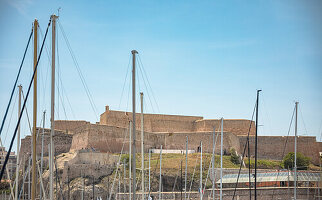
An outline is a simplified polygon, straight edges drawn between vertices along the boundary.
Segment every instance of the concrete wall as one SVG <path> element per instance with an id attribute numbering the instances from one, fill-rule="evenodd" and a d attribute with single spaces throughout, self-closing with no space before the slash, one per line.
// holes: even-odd
<path id="1" fill-rule="evenodd" d="M 270 159 L 283 160 L 283 152 L 286 140 L 287 141 L 285 149 L 284 156 L 290 152 L 294 152 L 294 136 L 287 137 L 281 136 L 258 136 L 258 157 L 261 159 Z M 315 136 L 299 136 L 297 140 L 297 151 L 302 153 L 306 156 L 312 158 L 311 162 L 319 166 L 319 154 L 322 150 L 321 142 L 317 142 Z M 255 140 L 254 136 L 250 136 L 250 142 L 251 156 L 254 156 Z M 239 136 L 240 140 L 240 149 L 242 149 L 246 142 L 247 136 Z"/>

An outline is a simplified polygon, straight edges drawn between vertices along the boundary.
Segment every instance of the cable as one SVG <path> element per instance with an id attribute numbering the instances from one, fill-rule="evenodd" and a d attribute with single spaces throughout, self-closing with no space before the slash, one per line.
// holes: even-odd
<path id="1" fill-rule="evenodd" d="M 153 98 L 156 104 L 158 111 L 159 113 L 160 111 L 160 110 L 157 102 L 155 98 L 155 96 L 150 83 L 146 72 L 144 68 L 143 64 L 140 58 L 140 56 L 138 53 L 138 61 L 141 63 L 143 71 L 147 80 L 148 85 L 150 88 L 152 95 Z"/>
<path id="2" fill-rule="evenodd" d="M 20 65 L 16 79 L 10 96 L 9 102 L 7 106 L 5 114 L 3 119 L 2 122 L 0 130 L 0 137 L 4 126 L 4 125 L 8 112 L 12 99 L 14 92 L 16 88 L 17 82 L 20 75 L 21 71 L 25 58 L 30 42 L 33 32 L 33 28 L 32 30 L 29 37 L 27 45 L 24 52 L 23 58 Z"/>
<path id="3" fill-rule="evenodd" d="M 306 132 L 307 137 L 308 135 L 308 134 L 304 120 L 303 115 L 301 110 L 301 106 L 299 106 L 300 113 L 301 117 L 304 127 L 304 128 Z"/>
<path id="4" fill-rule="evenodd" d="M 123 84 L 121 95 L 119 104 L 118 109 L 119 111 L 120 109 L 120 107 L 124 91 L 127 78 L 129 70 L 130 65 L 131 57 L 129 57 L 129 61 L 128 64 L 125 78 Z"/>
<path id="5" fill-rule="evenodd" d="M 281 160 L 283 160 L 285 153 L 286 147 L 288 140 L 291 128 L 291 127 L 293 120 L 296 108 L 295 106 L 293 112 L 289 126 L 288 132 L 285 143 L 284 144 L 283 151 L 282 155 Z M 272 200 L 275 194 L 275 186 L 273 189 Z M 279 169 L 277 174 L 276 179 L 277 180 L 279 175 L 280 169 Z"/>
<path id="6" fill-rule="evenodd" d="M 87 85 L 84 77 L 82 73 L 77 60 L 74 54 L 70 44 L 63 28 L 60 22 L 60 20 L 57 20 L 58 22 L 59 27 L 62 33 L 64 39 L 68 48 L 70 54 L 73 60 L 74 64 L 76 68 L 80 78 L 83 86 L 85 90 L 87 96 L 91 105 L 91 107 L 94 113 L 96 120 L 99 121 L 97 115 L 98 117 L 98 113 L 96 107 L 89 89 Z"/>
<path id="7" fill-rule="evenodd" d="M 147 91 L 147 95 L 151 105 L 152 110 L 154 113 L 154 108 L 150 97 L 148 88 L 146 84 L 142 70 L 140 66 L 141 65 L 137 65 L 140 67 L 138 67 L 141 73 L 142 78 Z"/>
<path id="8" fill-rule="evenodd" d="M 242 158 L 242 162 L 244 159 L 245 154 L 246 150 L 247 143 L 248 145 L 249 143 L 249 137 L 251 128 L 254 115 L 256 107 L 256 102 L 253 110 L 252 117 L 250 123 L 250 124 L 247 136 L 246 143 L 245 142 Z M 234 191 L 232 200 L 234 200 L 234 199 L 236 192 L 239 178 L 241 170 L 242 164 L 242 163 L 241 161 L 240 167 L 238 173 L 237 180 L 236 182 Z"/>
<path id="9" fill-rule="evenodd" d="M 9 122 L 6 133 L 5 134 L 3 142 L 6 143 L 6 139 L 9 131 L 9 128 L 11 124 L 13 113 L 14 113 L 12 109 L 12 111 L 10 115 Z M 16 93 L 15 100 L 13 105 L 13 109 L 15 107 L 17 99 L 18 93 Z"/>
<path id="10" fill-rule="evenodd" d="M 23 106 L 21 112 L 21 113 L 19 116 L 17 124 L 12 138 L 9 149 L 7 153 L 6 157 L 1 170 L 0 177 L 0 179 L 1 181 L 4 173 L 4 170 L 8 161 L 12 148 L 14 140 L 16 136 L 17 132 L 21 119 L 24 109 L 26 105 L 26 104 L 30 91 L 35 75 L 38 65 L 42 52 L 43 48 L 47 35 L 49 27 L 51 23 L 51 19 L 50 19 L 47 27 L 46 32 L 41 48 L 37 61 L 32 77 L 30 82 L 29 85 L 25 101 L 24 100 Z M 28 43 L 29 45 L 29 42 Z"/>

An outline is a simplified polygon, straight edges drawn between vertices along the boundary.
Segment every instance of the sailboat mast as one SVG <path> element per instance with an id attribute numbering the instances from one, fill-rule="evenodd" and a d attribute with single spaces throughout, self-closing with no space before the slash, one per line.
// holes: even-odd
<path id="1" fill-rule="evenodd" d="M 162 182 L 162 146 L 161 144 L 160 155 L 160 169 L 159 173 L 160 171 L 159 176 L 159 200 L 161 200 L 161 196 Z"/>
<path id="2" fill-rule="evenodd" d="M 133 66 L 132 71 L 132 103 L 133 125 L 133 132 L 132 152 L 133 158 L 132 163 L 133 183 L 133 199 L 136 200 L 136 154 L 136 146 L 135 148 L 136 142 L 136 111 L 135 113 L 136 106 L 135 108 L 136 92 L 135 90 L 136 82 L 135 78 L 136 72 L 135 66 L 136 62 L 136 54 L 139 53 L 135 50 L 133 50 L 131 51 L 132 55 L 132 62 Z"/>
<path id="3" fill-rule="evenodd" d="M 40 173 L 41 175 L 39 176 L 42 176 L 43 172 L 43 151 L 44 139 L 44 135 L 45 121 L 45 117 L 46 111 L 44 111 L 43 114 L 43 121 L 42 136 L 41 151 L 41 160 Z M 40 200 L 42 199 L 42 192 L 40 188 Z M 43 177 L 39 177 L 41 178 Z"/>
<path id="4" fill-rule="evenodd" d="M 216 130 L 214 126 L 213 133 L 213 144 L 212 159 L 212 192 L 213 200 L 215 199 L 215 189 L 214 191 L 215 187 L 215 171 L 214 167 L 215 163 L 215 130 Z"/>
<path id="5" fill-rule="evenodd" d="M 203 190 L 202 177 L 202 140 L 200 143 L 200 200 L 204 199 L 203 198 L 203 193 L 202 188 Z"/>
<path id="6" fill-rule="evenodd" d="M 221 118 L 221 165 L 220 178 L 221 182 L 220 180 L 220 200 L 224 199 L 223 198 L 222 189 L 223 184 L 222 186 L 223 169 L 223 118 Z"/>
<path id="7" fill-rule="evenodd" d="M 131 178 L 132 179 L 131 170 L 132 168 L 131 169 L 132 161 L 132 150 L 130 149 L 132 149 L 131 145 L 132 147 L 131 141 L 132 143 L 132 139 L 131 128 L 132 123 L 133 122 L 129 121 L 129 200 L 131 200 L 132 195 L 131 191 L 132 189 L 131 180 L 132 182 Z"/>
<path id="8" fill-rule="evenodd" d="M 149 178 L 148 176 L 149 182 L 148 186 L 149 188 L 149 194 L 148 199 L 150 196 L 151 188 L 151 184 L 150 180 L 151 182 L 150 178 L 151 166 L 151 160 L 150 162 L 151 158 L 151 149 L 149 149 Z"/>
<path id="9" fill-rule="evenodd" d="M 141 182 L 142 194 L 142 200 L 146 199 L 145 198 L 144 193 L 145 190 L 144 189 L 145 178 L 144 180 L 144 125 L 143 108 L 143 92 L 140 93 L 141 107 L 141 163 L 142 175 L 141 180 L 142 178 Z"/>
<path id="10" fill-rule="evenodd" d="M 37 180 L 36 165 L 36 134 L 37 114 L 37 71 L 36 71 L 34 76 L 33 89 L 33 122 L 32 141 L 32 185 L 31 196 L 32 200 L 35 200 L 36 194 L 36 184 Z M 38 44 L 38 22 L 36 18 L 34 21 L 34 53 L 33 58 L 34 70 L 36 69 L 37 63 L 37 58 L 38 52 L 37 48 Z"/>
<path id="11" fill-rule="evenodd" d="M 298 121 L 297 123 L 298 117 L 298 102 L 295 102 L 296 113 L 295 118 L 295 136 L 294 153 L 294 157 L 295 155 L 294 162 L 294 200 L 298 199 L 297 198 L 297 125 Z"/>
<path id="12" fill-rule="evenodd" d="M 15 180 L 16 178 L 15 195 L 15 199 L 17 200 L 18 198 L 18 192 L 19 176 L 19 166 L 20 162 L 18 161 L 20 161 L 19 157 L 20 147 L 20 125 L 19 123 L 17 138 L 17 153 L 16 170 L 16 176 Z M 22 85 L 20 85 L 18 86 L 19 90 L 19 94 L 18 107 L 18 117 L 20 116 L 21 112 L 21 97 L 22 89 Z"/>
<path id="13" fill-rule="evenodd" d="M 185 189 L 185 195 L 184 193 L 185 197 L 185 200 L 186 200 L 187 196 L 186 190 L 187 188 L 187 172 L 188 158 L 188 136 L 186 136 L 186 155 L 185 170 L 185 187 L 184 185 Z"/>
<path id="14" fill-rule="evenodd" d="M 254 193 L 255 197 L 255 200 L 257 199 L 257 151 L 258 135 L 258 114 L 259 98 L 259 92 L 262 90 L 257 90 L 257 94 L 256 107 L 256 121 L 255 138 L 255 166 L 254 185 L 255 189 Z"/>
<path id="15" fill-rule="evenodd" d="M 59 18 L 55 15 L 53 15 L 51 16 L 52 24 L 52 70 L 51 89 L 51 124 L 50 143 L 50 158 L 49 162 L 50 178 L 50 192 L 49 196 L 50 200 L 53 200 L 54 196 L 53 191 L 53 159 L 54 155 L 53 154 L 54 149 L 53 138 L 55 125 L 54 122 L 54 111 L 55 91 L 55 47 L 56 41 L 55 43 L 56 37 L 56 19 Z"/>

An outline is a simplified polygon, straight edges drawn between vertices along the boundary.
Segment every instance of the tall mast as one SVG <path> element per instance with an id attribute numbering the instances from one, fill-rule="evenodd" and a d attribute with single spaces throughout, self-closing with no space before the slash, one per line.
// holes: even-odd
<path id="1" fill-rule="evenodd" d="M 52 24 L 52 70 L 51 89 L 51 124 L 50 143 L 50 158 L 49 162 L 50 178 L 50 192 L 49 196 L 50 200 L 53 200 L 54 196 L 53 191 L 53 165 L 54 149 L 53 138 L 55 125 L 54 122 L 55 118 L 54 117 L 54 111 L 55 91 L 55 53 L 56 27 L 56 19 L 59 18 L 55 15 L 53 15 L 51 16 Z"/>
<path id="2" fill-rule="evenodd" d="M 132 126 L 131 128 L 132 123 L 133 122 L 129 121 L 129 200 L 131 200 L 132 193 L 131 192 L 132 188 L 131 183 L 132 175 L 131 177 L 131 173 L 132 157 L 131 152 L 132 146 L 131 148 L 132 144 L 131 145 L 132 137 L 131 130 Z"/>
<path id="3" fill-rule="evenodd" d="M 16 170 L 16 176 L 15 180 L 16 178 L 15 195 L 15 200 L 19 199 L 18 198 L 18 191 L 19 175 L 19 166 L 20 162 L 18 161 L 20 161 L 19 157 L 20 147 L 20 125 L 19 123 L 17 138 L 17 153 Z M 20 116 L 21 112 L 21 99 L 22 85 L 20 85 L 18 86 L 19 90 L 18 111 L 18 117 Z"/>
<path id="4" fill-rule="evenodd" d="M 186 136 L 186 155 L 185 170 L 185 187 L 184 185 L 185 189 L 185 200 L 186 200 L 187 196 L 186 197 L 187 192 L 186 194 L 187 184 L 187 171 L 188 157 L 188 136 Z"/>
<path id="5" fill-rule="evenodd" d="M 213 200 L 215 199 L 215 170 L 214 172 L 215 168 L 214 170 L 215 160 L 215 130 L 216 130 L 214 126 L 213 133 L 213 145 L 212 160 L 212 192 Z"/>
<path id="6" fill-rule="evenodd" d="M 148 199 L 150 197 L 150 193 L 151 189 L 150 179 L 151 165 L 150 158 L 151 160 L 151 149 L 149 149 L 149 179 L 148 177 L 149 181 L 149 185 L 148 183 L 149 191 L 149 192 L 148 195 L 149 193 Z"/>
<path id="7" fill-rule="evenodd" d="M 132 103 L 133 125 L 133 132 L 132 152 L 133 157 L 132 164 L 133 182 L 133 199 L 136 200 L 136 154 L 136 146 L 135 148 L 136 142 L 136 121 L 135 102 L 136 98 L 135 85 L 136 81 L 135 79 L 136 71 L 135 67 L 136 61 L 136 54 L 139 53 L 135 50 L 133 50 L 131 51 L 132 55 L 132 62 L 133 66 L 132 71 Z"/>
<path id="8" fill-rule="evenodd" d="M 34 83 L 33 94 L 33 124 L 32 143 L 32 189 L 31 193 L 32 200 L 35 200 L 36 194 L 36 184 L 37 180 L 36 165 L 36 137 L 37 113 L 37 71 L 36 71 L 34 76 L 34 80 L 33 85 Z M 34 21 L 34 55 L 33 59 L 34 69 L 35 71 L 37 64 L 37 58 L 38 52 L 37 48 L 38 38 L 37 39 L 38 33 L 38 22 L 36 18 Z"/>
<path id="9" fill-rule="evenodd" d="M 159 173 L 160 171 L 159 176 L 159 200 L 161 200 L 161 195 L 162 181 L 162 146 L 161 144 L 160 157 L 160 169 Z"/>
<path id="10" fill-rule="evenodd" d="M 200 200 L 204 199 L 203 198 L 203 193 L 202 188 L 203 190 L 202 177 L 202 140 L 200 143 Z"/>
<path id="11" fill-rule="evenodd" d="M 298 112 L 298 102 L 295 102 L 296 113 L 295 118 L 295 142 L 294 149 L 295 147 L 294 152 L 295 156 L 294 161 L 294 199 L 296 200 L 297 198 L 297 187 L 296 189 L 297 185 L 297 160 L 296 162 L 297 158 L 297 128 Z"/>
<path id="12" fill-rule="evenodd" d="M 223 198 L 222 189 L 222 185 L 223 169 L 223 118 L 221 118 L 221 165 L 220 178 L 221 182 L 220 180 L 220 200 L 224 199 Z"/>
<path id="13" fill-rule="evenodd" d="M 144 124 L 143 107 L 143 92 L 140 93 L 141 107 L 141 163 L 142 175 L 141 179 L 142 179 L 141 183 L 142 193 L 142 200 L 144 200 L 145 199 L 144 190 L 145 192 L 144 187 L 144 182 L 145 184 L 144 177 Z"/>
<path id="14" fill-rule="evenodd" d="M 258 135 L 258 114 L 259 98 L 259 92 L 262 90 L 257 90 L 257 94 L 256 107 L 256 121 L 255 138 L 255 166 L 254 185 L 255 189 L 254 193 L 255 197 L 255 200 L 257 199 L 257 151 Z"/>
<path id="15" fill-rule="evenodd" d="M 46 111 L 44 111 L 43 114 L 43 121 L 42 136 L 41 151 L 41 160 L 40 173 L 41 175 L 39 176 L 42 176 L 43 172 L 43 151 L 44 139 L 44 135 L 45 121 L 45 117 Z M 42 192 L 40 188 L 40 200 L 42 199 Z M 39 177 L 41 178 L 43 177 Z"/>

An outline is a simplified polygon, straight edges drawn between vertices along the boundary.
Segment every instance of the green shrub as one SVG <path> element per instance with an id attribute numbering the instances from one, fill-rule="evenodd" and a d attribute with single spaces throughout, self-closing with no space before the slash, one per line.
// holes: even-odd
<path id="1" fill-rule="evenodd" d="M 297 164 L 297 169 L 305 170 L 309 168 L 308 167 L 310 163 L 310 158 L 303 155 L 302 153 L 298 152 L 297 155 L 297 160 L 296 158 Z M 283 159 L 283 167 L 286 169 L 293 169 L 294 167 L 295 153 L 293 152 L 289 152 Z"/>

